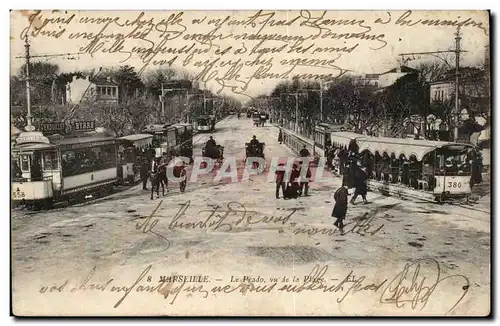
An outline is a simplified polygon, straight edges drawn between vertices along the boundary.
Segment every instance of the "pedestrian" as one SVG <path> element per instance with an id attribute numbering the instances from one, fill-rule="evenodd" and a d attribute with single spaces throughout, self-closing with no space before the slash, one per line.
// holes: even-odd
<path id="1" fill-rule="evenodd" d="M 279 199 L 279 192 L 280 188 L 281 188 L 284 199 L 285 197 L 286 186 L 285 177 L 285 167 L 283 163 L 280 163 L 277 168 L 276 173 L 275 171 L 276 177 L 276 199 Z"/>
<path id="2" fill-rule="evenodd" d="M 310 152 L 307 149 L 306 145 L 303 145 L 303 147 L 300 152 L 300 156 L 303 157 L 308 157 L 310 156 Z"/>
<path id="3" fill-rule="evenodd" d="M 283 135 L 282 130 L 280 127 L 278 138 L 279 143 L 282 144 L 283 140 Z"/>
<path id="4" fill-rule="evenodd" d="M 149 167 L 150 165 L 147 159 L 145 158 L 144 158 L 141 165 L 140 172 L 140 177 L 142 181 L 143 186 L 142 188 L 143 190 L 147 190 L 147 182 L 149 174 Z"/>
<path id="5" fill-rule="evenodd" d="M 298 198 L 298 194 L 300 187 L 298 179 L 300 178 L 300 174 L 297 163 L 296 165 L 295 163 L 291 172 L 290 181 L 290 186 L 289 184 L 290 190 L 290 194 L 291 198 Z"/>
<path id="6" fill-rule="evenodd" d="M 342 231 L 344 226 L 343 222 L 346 216 L 348 205 L 348 191 L 346 186 L 342 186 L 337 189 L 334 195 L 335 204 L 331 216 L 337 219 L 333 224 Z"/>
<path id="7" fill-rule="evenodd" d="M 354 205 L 358 195 L 362 195 L 361 196 L 365 205 L 368 203 L 366 198 L 367 190 L 367 186 L 366 182 L 367 178 L 366 170 L 365 168 L 361 168 L 358 166 L 356 166 L 356 172 L 354 177 L 355 191 L 353 196 L 351 200 L 351 204 Z"/>
<path id="8" fill-rule="evenodd" d="M 309 185 L 310 179 L 312 174 L 309 166 L 306 167 L 306 170 L 305 177 L 302 177 L 302 166 L 301 168 L 299 172 L 299 173 L 301 177 L 300 188 L 299 193 L 300 195 L 304 194 L 304 196 L 309 196 L 308 192 L 309 190 Z"/>

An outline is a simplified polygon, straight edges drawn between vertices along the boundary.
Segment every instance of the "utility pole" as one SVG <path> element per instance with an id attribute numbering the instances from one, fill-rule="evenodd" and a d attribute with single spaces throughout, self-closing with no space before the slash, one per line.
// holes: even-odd
<path id="1" fill-rule="evenodd" d="M 323 80 L 320 80 L 320 88 L 319 90 L 313 89 L 303 89 L 301 90 L 306 92 L 308 91 L 319 92 L 320 96 L 320 122 L 322 122 L 324 121 L 323 108 L 323 94 L 324 88 L 331 84 L 334 81 L 328 81 L 330 82 L 323 83 Z"/>
<path id="2" fill-rule="evenodd" d="M 161 84 L 161 118 L 163 122 L 165 118 L 165 95 L 163 81 Z"/>
<path id="3" fill-rule="evenodd" d="M 164 89 L 163 86 L 163 82 L 162 84 L 162 98 L 164 98 L 165 91 L 166 92 L 181 91 L 185 91 L 186 93 L 186 110 L 189 110 L 189 100 L 190 96 L 194 96 L 189 94 L 189 89 L 183 88 L 170 88 Z M 163 101 L 162 99 L 162 110 L 164 110 L 164 106 Z M 189 115 L 188 118 L 189 120 Z"/>
<path id="4" fill-rule="evenodd" d="M 412 60 L 410 59 L 405 60 L 404 56 L 427 55 L 431 55 L 439 58 L 444 61 L 444 59 L 435 54 L 451 53 L 455 53 L 455 105 L 453 117 L 454 129 L 454 142 L 458 141 L 458 132 L 459 116 L 460 112 L 459 108 L 460 104 L 459 97 L 459 79 L 460 57 L 460 53 L 469 52 L 467 51 L 461 50 L 461 46 L 460 41 L 461 41 L 460 30 L 460 26 L 458 26 L 455 35 L 455 49 L 451 50 L 437 51 L 425 52 L 421 52 L 403 53 L 399 54 L 402 58 L 402 62 Z"/>
<path id="5" fill-rule="evenodd" d="M 298 100 L 299 94 L 303 94 L 307 95 L 307 93 L 305 92 L 298 92 L 298 91 L 294 93 L 283 93 L 280 95 L 285 95 L 294 96 L 295 98 L 296 103 L 295 108 L 295 132 L 298 133 L 299 131 L 298 124 L 299 126 L 299 119 Z"/>
<path id="6" fill-rule="evenodd" d="M 206 97 L 205 93 L 204 95 L 203 93 L 204 103 L 204 114 L 206 114 L 206 102 L 208 101 L 212 101 L 212 114 L 214 114 L 213 110 L 214 111 L 215 111 L 214 108 L 214 104 L 213 100 L 218 98 L 216 97 Z"/>
<path id="7" fill-rule="evenodd" d="M 460 26 L 458 26 L 455 40 L 456 40 L 455 51 L 456 61 L 455 68 L 455 109 L 454 120 L 455 124 L 454 129 L 454 142 L 457 142 L 458 138 L 458 127 L 460 110 L 459 107 L 460 103 L 459 102 L 459 76 L 460 54 L 460 43 L 461 39 L 460 32 Z"/>
<path id="8" fill-rule="evenodd" d="M 32 121 L 33 117 L 31 111 L 31 96 L 30 73 L 30 58 L 49 58 L 60 57 L 65 56 L 65 57 L 83 54 L 83 52 L 71 53 L 50 54 L 40 55 L 30 55 L 30 46 L 27 34 L 25 37 L 25 56 L 17 56 L 16 58 L 20 59 L 24 59 L 26 63 L 26 76 L 27 114 L 27 125 L 25 128 L 25 130 L 30 132 L 35 131 L 35 128 Z M 76 104 L 69 113 L 74 113 L 76 106 Z M 82 98 L 87 93 L 88 87 L 82 96 Z M 76 58 L 71 57 L 67 59 L 73 60 Z"/>
<path id="9" fill-rule="evenodd" d="M 26 97 L 27 105 L 27 125 L 24 129 L 28 132 L 32 132 L 35 131 L 35 127 L 32 124 L 31 104 L 30 89 L 30 73 L 29 69 L 30 63 L 30 45 L 28 39 L 28 35 L 26 35 L 25 40 L 25 47 L 26 69 L 26 91 L 27 99 Z"/>
<path id="10" fill-rule="evenodd" d="M 273 96 L 268 96 L 266 97 L 268 101 L 267 102 L 267 107 L 269 107 L 270 103 L 269 105 L 269 100 L 272 99 L 277 99 L 281 100 L 281 97 Z M 274 104 L 272 107 L 273 109 L 273 122 L 275 122 L 276 118 L 276 112 Z M 281 109 L 281 105 L 280 103 L 280 107 Z M 281 120 L 281 115 L 280 118 Z M 268 112 L 269 114 L 269 111 Z"/>

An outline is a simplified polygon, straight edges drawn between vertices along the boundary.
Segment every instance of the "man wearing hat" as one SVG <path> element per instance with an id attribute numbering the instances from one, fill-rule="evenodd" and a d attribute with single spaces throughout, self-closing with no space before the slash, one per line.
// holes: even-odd
<path id="1" fill-rule="evenodd" d="M 366 182 L 367 178 L 366 168 L 365 167 L 361 168 L 358 166 L 356 166 L 355 179 L 354 178 L 355 186 L 355 191 L 353 196 L 351 200 L 351 204 L 354 205 L 358 195 L 362 195 L 361 196 L 363 200 L 364 204 L 367 204 L 368 202 L 366 198 L 367 190 L 367 186 Z"/>

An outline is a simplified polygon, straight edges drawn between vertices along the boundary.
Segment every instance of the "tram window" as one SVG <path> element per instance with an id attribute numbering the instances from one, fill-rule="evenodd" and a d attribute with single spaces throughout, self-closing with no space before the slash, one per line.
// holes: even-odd
<path id="1" fill-rule="evenodd" d="M 86 173 L 94 171 L 115 167 L 116 165 L 116 150 L 114 145 L 100 147 L 84 148 L 76 150 L 67 150 L 62 153 L 62 157 L 63 177 Z"/>
<path id="2" fill-rule="evenodd" d="M 21 171 L 24 172 L 29 172 L 30 170 L 30 159 L 29 155 L 21 155 L 20 157 L 21 167 Z"/>
<path id="3" fill-rule="evenodd" d="M 50 151 L 46 152 L 43 152 L 43 164 L 44 170 L 57 170 L 59 169 L 57 152 L 55 151 Z"/>

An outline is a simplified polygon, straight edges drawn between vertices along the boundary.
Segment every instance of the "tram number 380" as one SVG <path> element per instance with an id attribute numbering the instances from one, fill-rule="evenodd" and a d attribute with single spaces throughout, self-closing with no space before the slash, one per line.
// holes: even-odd
<path id="1" fill-rule="evenodd" d="M 460 188 L 462 187 L 462 183 L 460 182 L 448 182 L 448 188 Z"/>

